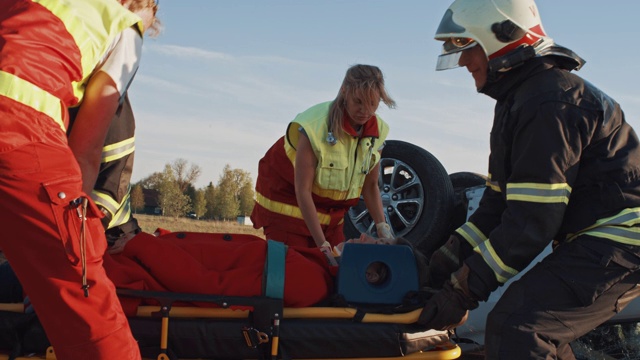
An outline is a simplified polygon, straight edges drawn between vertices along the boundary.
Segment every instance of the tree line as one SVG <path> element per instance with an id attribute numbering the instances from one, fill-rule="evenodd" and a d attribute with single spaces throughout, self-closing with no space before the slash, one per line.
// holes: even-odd
<path id="1" fill-rule="evenodd" d="M 235 220 L 237 216 L 250 214 L 254 205 L 254 190 L 253 181 L 249 172 L 239 169 L 232 169 L 228 163 L 225 167 L 216 185 L 211 182 L 203 188 L 195 189 L 194 184 L 202 173 L 201 168 L 196 164 L 190 164 L 184 159 L 178 159 L 166 164 L 162 172 L 155 172 L 131 186 L 131 206 L 134 212 L 138 212 L 145 208 L 144 188 L 158 191 L 158 204 L 164 216 L 182 217 L 193 213 L 197 218 L 222 220 Z"/>

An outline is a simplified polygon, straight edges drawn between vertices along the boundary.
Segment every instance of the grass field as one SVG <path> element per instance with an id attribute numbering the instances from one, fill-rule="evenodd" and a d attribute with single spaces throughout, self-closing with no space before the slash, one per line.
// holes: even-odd
<path id="1" fill-rule="evenodd" d="M 158 228 L 162 228 L 174 232 L 178 232 L 182 231 L 187 232 L 225 233 L 248 234 L 256 235 L 264 238 L 262 230 L 256 230 L 250 225 L 241 225 L 234 221 L 222 221 L 200 220 L 185 218 L 178 218 L 159 216 L 134 214 L 141 228 L 148 233 L 152 233 Z"/>
<path id="2" fill-rule="evenodd" d="M 264 238 L 262 230 L 256 230 L 250 225 L 241 225 L 234 221 L 223 221 L 199 220 L 184 218 L 178 218 L 159 216 L 135 214 L 134 216 L 143 230 L 148 233 L 152 233 L 158 228 L 162 228 L 174 232 L 198 232 L 215 233 L 250 234 Z M 0 264 L 6 261 L 4 254 L 0 250 Z"/>

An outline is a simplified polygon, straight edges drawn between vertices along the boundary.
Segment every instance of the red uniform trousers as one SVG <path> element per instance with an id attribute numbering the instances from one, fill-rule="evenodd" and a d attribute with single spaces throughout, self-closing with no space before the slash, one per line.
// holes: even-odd
<path id="1" fill-rule="evenodd" d="M 37 313 L 58 358 L 63 360 L 140 359 L 139 349 L 132 335 L 111 281 L 107 277 L 103 267 L 102 257 L 106 247 L 104 232 L 95 206 L 90 199 L 86 219 L 86 274 L 89 296 L 85 297 L 82 287 L 83 265 L 80 239 L 81 227 L 80 208 L 72 201 L 86 196 L 81 190 L 81 176 L 79 167 L 67 144 L 66 136 L 60 127 L 46 116 L 24 105 L 0 95 L 0 217 L 4 233 L 0 238 L 0 244 Z"/>

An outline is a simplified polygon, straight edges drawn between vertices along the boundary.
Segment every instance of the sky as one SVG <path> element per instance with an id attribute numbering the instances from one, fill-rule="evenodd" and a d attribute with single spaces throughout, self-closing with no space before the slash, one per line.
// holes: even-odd
<path id="1" fill-rule="evenodd" d="M 194 186 L 198 188 L 217 183 L 225 165 L 249 172 L 255 183 L 259 160 L 274 142 L 283 135 L 288 124 L 297 114 L 318 103 L 335 99 L 347 68 L 355 64 L 377 65 L 383 71 L 387 89 L 398 105 L 394 110 L 380 104 L 378 113 L 391 127 L 389 139 L 407 141 L 423 148 L 435 156 L 449 173 L 468 171 L 486 175 L 494 100 L 476 91 L 472 77 L 464 68 L 435 72 L 436 61 L 442 44 L 432 38 L 450 0 L 161 0 L 158 15 L 164 26 L 158 38 L 145 38 L 141 66 L 129 91 L 136 118 L 136 151 L 133 178 L 134 182 L 163 169 L 166 164 L 181 158 L 201 167 L 202 173 Z M 634 0 L 537 0 L 545 31 L 559 44 L 568 47 L 588 62 L 578 73 L 621 103 L 628 122 L 640 131 L 639 47 L 640 31 L 637 26 L 640 3 Z"/>

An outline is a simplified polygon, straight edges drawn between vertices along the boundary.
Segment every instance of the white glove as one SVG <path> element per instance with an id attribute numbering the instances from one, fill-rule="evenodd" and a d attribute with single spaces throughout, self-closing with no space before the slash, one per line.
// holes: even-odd
<path id="1" fill-rule="evenodd" d="M 376 224 L 376 229 L 378 237 L 378 238 L 383 239 L 389 239 L 389 240 L 393 239 L 393 234 L 392 234 L 390 226 L 385 222 L 381 222 Z"/>
<path id="2" fill-rule="evenodd" d="M 329 242 L 325 240 L 323 244 L 319 247 L 321 252 L 324 254 L 327 259 L 328 263 L 333 266 L 337 266 L 338 265 L 337 260 L 336 260 L 332 251 L 332 247 L 330 243 Z"/>

